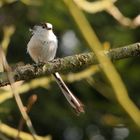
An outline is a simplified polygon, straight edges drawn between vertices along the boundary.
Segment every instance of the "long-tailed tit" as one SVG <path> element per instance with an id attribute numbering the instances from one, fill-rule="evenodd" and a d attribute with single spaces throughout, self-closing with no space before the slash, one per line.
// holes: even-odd
<path id="1" fill-rule="evenodd" d="M 52 24 L 48 23 L 43 23 L 39 25 L 35 25 L 31 30 L 33 35 L 32 36 L 27 46 L 27 51 L 31 57 L 36 63 L 43 62 L 47 62 L 54 59 L 54 57 L 55 57 L 58 45 L 57 43 L 58 43 L 57 39 L 52 29 L 53 29 Z M 82 103 L 75 97 L 66 85 L 62 79 L 58 72 L 57 72 L 52 75 L 54 76 L 56 81 L 63 93 L 66 98 L 70 104 L 76 111 L 78 113 L 84 112 L 84 108 Z"/>

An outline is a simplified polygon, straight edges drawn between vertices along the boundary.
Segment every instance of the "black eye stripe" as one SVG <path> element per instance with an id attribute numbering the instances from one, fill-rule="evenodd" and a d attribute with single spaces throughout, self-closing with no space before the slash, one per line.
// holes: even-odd
<path id="1" fill-rule="evenodd" d="M 51 30 L 53 28 L 47 28 L 47 30 Z"/>

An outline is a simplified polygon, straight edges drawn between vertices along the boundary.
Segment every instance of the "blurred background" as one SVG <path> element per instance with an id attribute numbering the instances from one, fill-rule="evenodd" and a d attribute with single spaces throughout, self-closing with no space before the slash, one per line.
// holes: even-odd
<path id="1" fill-rule="evenodd" d="M 77 116 L 71 108 L 57 85 L 53 80 L 52 77 L 47 77 L 50 81 L 45 83 L 45 84 L 32 87 L 33 86 L 29 84 L 33 81 L 27 81 L 23 83 L 29 85 L 29 90 L 24 92 L 21 96 L 23 103 L 26 104 L 29 97 L 34 94 L 37 95 L 37 100 L 29 113 L 32 122 L 37 134 L 42 136 L 51 135 L 53 140 L 140 140 L 140 131 L 129 117 L 117 103 L 109 98 L 112 94 L 110 87 L 106 84 L 106 80 L 103 75 L 99 70 L 95 70 L 89 77 L 83 78 L 76 80 L 66 80 L 67 84 L 73 93 L 84 103 L 86 112 L 87 113 Z M 54 31 L 58 38 L 59 44 L 57 55 L 57 57 L 62 57 L 90 51 L 87 44 L 69 12 L 67 7 L 62 0 L 5 0 L 0 0 L 0 40 L 3 45 L 7 46 L 5 50 L 7 59 L 10 65 L 14 65 L 20 62 L 27 64 L 28 63 L 33 63 L 26 50 L 27 44 L 31 36 L 29 29 L 33 27 L 33 25 L 43 22 L 49 22 L 53 24 Z M 99 12 L 93 13 L 84 12 L 87 19 L 93 28 L 105 49 L 119 47 L 140 41 L 140 27 L 135 24 L 132 26 L 128 24 L 122 23 L 124 18 L 128 17 L 133 20 L 140 12 L 140 0 L 117 0 L 114 4 L 118 9 L 119 11 L 124 17 L 117 21 L 113 16 L 114 15 L 104 10 Z M 140 100 L 139 96 L 140 92 L 140 58 L 138 57 L 132 58 L 124 59 L 114 62 L 115 67 L 120 74 L 128 91 L 129 95 L 134 103 L 140 108 Z M 8 99 L 0 104 L 0 121 L 12 127 L 17 129 L 21 116 L 14 99 Z M 67 77 L 73 75 L 71 72 L 63 77 L 67 79 Z M 22 130 L 28 132 L 26 125 Z M 4 90 L 8 91 L 8 89 L 0 89 L 1 94 Z M 40 82 L 41 78 L 36 79 L 36 82 Z M 10 40 L 3 41 L 5 38 Z"/>

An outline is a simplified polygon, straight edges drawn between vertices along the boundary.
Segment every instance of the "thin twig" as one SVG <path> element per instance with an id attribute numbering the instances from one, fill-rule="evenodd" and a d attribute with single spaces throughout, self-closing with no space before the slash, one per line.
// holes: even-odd
<path id="1" fill-rule="evenodd" d="M 103 11 L 111 7 L 116 1 L 117 0 L 101 0 L 90 2 L 86 0 L 73 0 L 77 5 L 79 7 L 83 10 L 89 13 L 95 13 Z"/>
<path id="2" fill-rule="evenodd" d="M 18 133 L 17 129 L 16 129 L 5 124 L 1 122 L 0 125 L 0 132 L 7 136 L 11 138 L 15 138 L 17 135 L 17 131 Z M 31 137 L 33 136 L 28 133 L 21 131 L 20 134 L 20 138 L 19 136 L 20 140 L 32 140 L 33 138 Z M 45 137 L 39 136 L 37 134 L 37 139 L 40 140 L 52 140 L 51 135 L 43 136 Z"/>
<path id="3" fill-rule="evenodd" d="M 79 7 L 83 10 L 89 13 L 92 13 L 93 14 L 98 12 L 105 11 L 111 15 L 117 22 L 124 26 L 126 26 L 132 28 L 136 28 L 140 26 L 140 14 L 135 17 L 136 18 L 130 19 L 130 18 L 123 15 L 117 6 L 115 6 L 114 2 L 115 4 L 116 0 L 102 0 L 98 1 L 90 2 L 86 0 L 74 0 L 74 1 L 78 7 Z"/>
<path id="4" fill-rule="evenodd" d="M 1 41 L 1 45 L 3 48 L 4 53 L 7 54 L 7 50 L 10 42 L 11 37 L 14 33 L 15 32 L 15 28 L 12 24 L 11 26 L 4 26 L 3 29 L 3 34 L 4 32 L 2 43 Z"/>
<path id="5" fill-rule="evenodd" d="M 13 94 L 13 95 L 15 98 L 17 104 L 22 116 L 26 122 L 27 125 L 29 130 L 32 135 L 34 139 L 35 140 L 37 140 L 36 135 L 36 133 L 33 127 L 30 119 L 25 110 L 22 102 L 19 95 L 17 94 L 15 88 L 14 89 L 14 85 L 13 83 L 15 82 L 13 76 L 11 72 L 11 69 L 9 65 L 8 64 L 3 51 L 1 47 L 0 48 L 0 54 L 1 58 L 0 56 L 4 69 L 6 70 L 6 74 L 8 78 L 10 84 L 11 90 L 11 91 Z"/>
<path id="6" fill-rule="evenodd" d="M 29 98 L 27 104 L 27 106 L 25 108 L 26 112 L 29 113 L 32 107 L 36 101 L 37 99 L 37 95 L 33 94 L 35 95 L 33 95 L 30 97 Z M 22 129 L 25 122 L 26 121 L 22 118 L 21 117 L 18 128 L 18 132 L 16 140 L 18 140 L 20 135 L 20 133 Z"/>
<path id="7" fill-rule="evenodd" d="M 140 26 L 140 15 L 137 15 L 134 19 L 130 19 L 130 18 L 124 16 L 118 8 L 114 5 L 113 5 L 109 8 L 105 10 L 115 19 L 122 25 L 125 26 L 132 28 L 135 28 Z"/>
<path id="8" fill-rule="evenodd" d="M 114 95 L 118 103 L 124 110 L 129 116 L 138 128 L 140 128 L 140 113 L 139 109 L 130 98 L 128 95 L 127 90 L 119 74 L 107 56 L 102 53 L 101 54 L 102 49 L 102 45 L 100 41 L 95 32 L 89 23 L 83 12 L 81 10 L 73 1 L 74 0 L 63 0 L 65 3 L 76 23 L 83 36 L 91 50 L 95 53 L 97 59 L 101 66 L 102 70 L 109 82 L 114 92 Z M 138 48 L 140 48 L 140 45 L 138 45 Z M 139 50 L 139 54 L 140 56 L 140 52 Z"/>

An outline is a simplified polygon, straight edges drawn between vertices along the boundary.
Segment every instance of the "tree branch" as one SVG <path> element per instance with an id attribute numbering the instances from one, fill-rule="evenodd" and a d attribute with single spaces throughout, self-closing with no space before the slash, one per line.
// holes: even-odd
<path id="1" fill-rule="evenodd" d="M 1 133 L 5 134 L 5 135 L 14 139 L 15 138 L 16 138 L 18 132 L 19 131 L 3 123 L 0 123 L 0 129 Z M 20 136 L 19 135 L 20 140 L 33 140 L 32 135 L 29 134 L 25 132 L 21 131 Z M 37 136 L 37 140 L 52 140 L 51 136 L 49 135 L 43 137 L 41 136 Z"/>
<path id="2" fill-rule="evenodd" d="M 70 56 L 62 58 L 58 58 L 46 63 L 47 64 L 35 64 L 31 65 L 29 64 L 22 66 L 17 66 L 13 71 L 15 81 L 25 80 L 29 80 L 41 75 L 44 74 L 48 75 L 53 73 L 58 72 L 64 73 L 72 71 L 77 71 L 81 69 L 85 68 L 91 65 L 98 64 L 97 60 L 94 53 L 82 53 L 84 54 L 73 55 L 75 56 Z M 124 58 L 140 56 L 140 43 L 137 43 L 121 47 L 119 48 L 111 49 L 107 51 L 100 52 L 100 54 L 101 56 L 103 52 L 104 53 L 112 60 L 115 60 L 124 59 Z M 0 86 L 4 86 L 10 83 L 7 80 L 4 72 L 2 73 L 0 73 Z"/>

